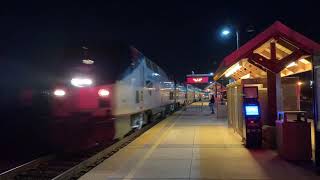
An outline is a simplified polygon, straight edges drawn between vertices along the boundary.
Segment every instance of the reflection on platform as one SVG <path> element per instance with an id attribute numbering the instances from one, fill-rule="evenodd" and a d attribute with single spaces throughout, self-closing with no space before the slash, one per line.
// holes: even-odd
<path id="1" fill-rule="evenodd" d="M 316 175 L 300 166 L 294 165 L 279 158 L 276 152 L 269 150 L 248 150 L 242 145 L 241 138 L 232 129 L 228 128 L 226 119 L 218 119 L 216 114 L 211 115 L 207 103 L 198 102 L 174 114 L 158 124 L 121 150 L 83 176 L 81 180 L 90 179 L 168 179 L 255 179 L 319 179 Z"/>

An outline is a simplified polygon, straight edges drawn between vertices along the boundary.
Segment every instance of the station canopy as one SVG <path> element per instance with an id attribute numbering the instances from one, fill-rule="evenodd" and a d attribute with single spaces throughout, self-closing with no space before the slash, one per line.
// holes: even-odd
<path id="1" fill-rule="evenodd" d="M 286 26 L 277 20 L 275 23 L 242 46 L 240 48 L 224 58 L 220 64 L 214 76 L 214 80 L 219 80 L 222 76 L 231 77 L 236 80 L 255 78 L 267 78 L 267 70 L 275 73 L 280 73 L 281 77 L 283 77 L 311 70 L 312 68 L 312 55 L 320 52 L 320 45 Z"/>

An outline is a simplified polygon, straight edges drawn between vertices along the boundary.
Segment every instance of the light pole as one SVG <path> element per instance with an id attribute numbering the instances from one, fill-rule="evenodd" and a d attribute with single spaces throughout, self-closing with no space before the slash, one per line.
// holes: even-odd
<path id="1" fill-rule="evenodd" d="M 221 34 L 221 36 L 226 37 L 233 33 L 235 33 L 236 37 L 236 41 L 237 49 L 239 49 L 240 44 L 239 31 L 236 27 L 232 26 L 230 29 L 230 27 L 226 27 L 222 29 Z M 250 34 L 255 32 L 255 30 L 254 26 L 250 25 L 246 28 L 245 32 Z"/>
<path id="2" fill-rule="evenodd" d="M 231 34 L 231 30 L 228 28 L 226 28 L 222 30 L 221 35 L 224 36 L 229 36 Z M 239 49 L 239 33 L 237 29 L 235 32 L 236 37 L 236 41 L 237 49 Z"/>

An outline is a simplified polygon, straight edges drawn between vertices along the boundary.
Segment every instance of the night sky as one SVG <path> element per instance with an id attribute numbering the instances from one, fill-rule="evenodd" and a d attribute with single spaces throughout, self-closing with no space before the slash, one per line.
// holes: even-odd
<path id="1" fill-rule="evenodd" d="M 320 43 L 319 7 L 315 2 L 299 1 L 256 1 L 252 3 L 241 1 L 236 2 L 230 1 L 143 1 L 103 1 L 99 2 L 89 1 L 69 3 L 65 2 L 60 4 L 55 1 L 50 2 L 42 1 L 42 3 L 25 1 L 14 4 L 0 4 L 0 20 L 1 24 L 0 33 L 1 38 L 0 49 L 0 57 L 2 65 L 1 75 L 7 79 L 6 83 L 20 82 L 21 77 L 40 78 L 44 72 L 55 69 L 60 62 L 64 47 L 79 46 L 79 52 L 82 46 L 88 44 L 92 41 L 102 41 L 121 40 L 134 46 L 165 70 L 171 76 L 176 76 L 180 81 L 184 79 L 185 74 L 191 73 L 192 69 L 196 73 L 204 73 L 213 72 L 223 58 L 236 48 L 235 36 L 223 40 L 219 35 L 219 30 L 226 25 L 232 26 L 240 31 L 240 40 L 242 44 L 278 20 Z M 246 33 L 247 26 L 254 26 L 255 33 Z M 223 4 L 219 2 L 228 2 Z"/>

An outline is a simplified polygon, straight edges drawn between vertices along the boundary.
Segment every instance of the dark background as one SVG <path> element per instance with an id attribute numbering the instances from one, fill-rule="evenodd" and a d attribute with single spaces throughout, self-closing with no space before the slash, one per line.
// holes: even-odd
<path id="1" fill-rule="evenodd" d="M 314 1 L 274 1 L 270 0 L 252 1 L 199 1 L 173 1 L 156 0 L 126 1 L 121 0 L 96 2 L 91 1 L 60 2 L 59 1 L 23 1 L 19 2 L 5 1 L 0 2 L 0 99 L 1 125 L 0 136 L 1 148 L 0 167 L 0 172 L 8 167 L 8 162 L 12 165 L 31 159 L 48 150 L 46 133 L 47 121 L 34 118 L 40 110 L 35 108 L 35 114 L 26 111 L 9 111 L 3 114 L 9 106 L 19 103 L 14 102 L 10 95 L 18 94 L 19 90 L 26 88 L 33 88 L 42 82 L 52 84 L 52 80 L 66 64 L 71 61 L 81 62 L 81 47 L 86 46 L 90 49 L 90 43 L 108 44 L 112 41 L 121 41 L 132 45 L 139 49 L 142 53 L 161 67 L 171 76 L 183 81 L 186 74 L 214 72 L 222 59 L 236 48 L 235 37 L 221 38 L 218 34 L 224 26 L 229 26 L 240 31 L 240 43 L 242 44 L 278 20 L 295 30 L 320 43 L 319 5 Z M 69 48 L 79 48 L 79 55 L 66 58 L 65 51 Z M 95 55 L 95 61 L 105 61 L 103 52 Z M 250 34 L 245 31 L 249 26 L 253 26 L 255 32 Z M 8 161 L 3 162 L 1 160 L 13 160 L 18 160 L 14 162 Z M 307 99 L 305 103 L 311 105 L 311 101 Z M 308 91 L 303 94 L 310 94 Z"/>
<path id="2" fill-rule="evenodd" d="M 240 40 L 242 44 L 269 26 L 275 21 L 279 20 L 295 30 L 319 42 L 320 38 L 320 28 L 318 8 L 316 1 L 236 1 L 150 1 L 127 1 L 120 0 L 96 2 L 92 1 L 58 3 L 58 1 L 42 2 L 23 1 L 16 3 L 3 2 L 0 7 L 0 20 L 1 24 L 0 33 L 1 38 L 0 49 L 0 57 L 2 69 L 0 74 L 6 85 L 27 84 L 27 79 L 47 79 L 45 72 L 53 72 L 64 62 L 70 60 L 63 58 L 64 49 L 70 46 L 79 48 L 80 52 L 83 45 L 90 44 L 90 41 L 102 41 L 120 40 L 134 46 L 165 70 L 169 75 L 174 76 L 181 82 L 186 74 L 191 73 L 192 69 L 196 73 L 203 73 L 214 72 L 222 58 L 232 52 L 236 47 L 235 37 L 223 39 L 219 36 L 219 32 L 223 26 L 228 25 L 232 26 L 240 31 Z M 246 33 L 247 26 L 254 26 L 255 33 Z M 99 62 L 104 59 L 94 59 Z"/>

